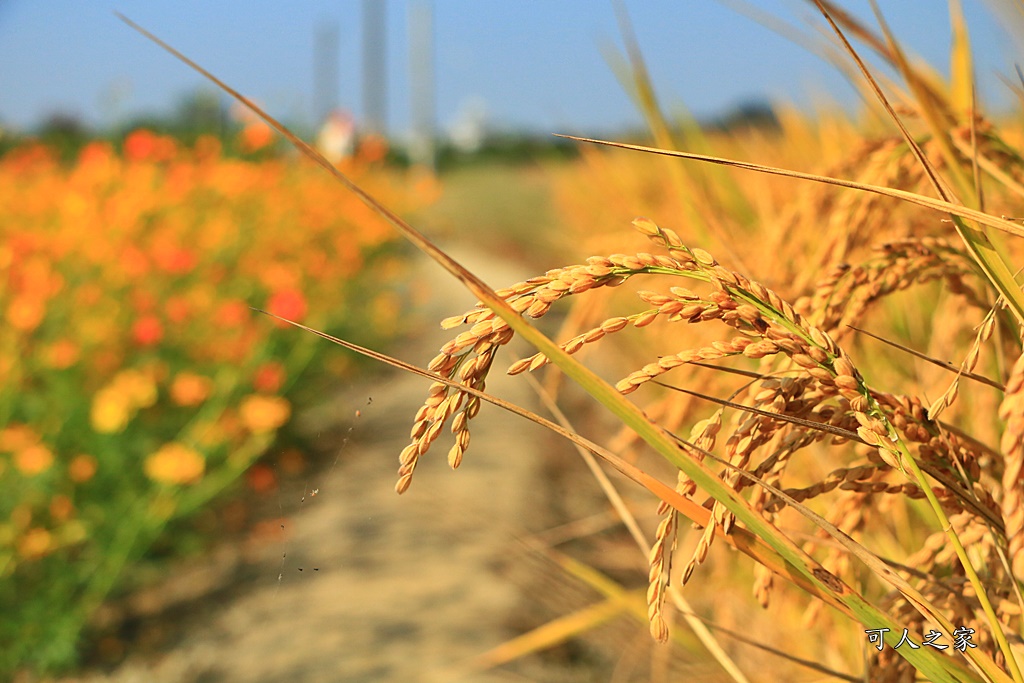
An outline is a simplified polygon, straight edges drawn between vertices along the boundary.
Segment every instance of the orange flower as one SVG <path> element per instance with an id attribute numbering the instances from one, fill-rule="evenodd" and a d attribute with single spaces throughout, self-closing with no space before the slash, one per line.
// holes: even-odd
<path id="1" fill-rule="evenodd" d="M 47 362 L 50 367 L 54 369 L 65 369 L 72 366 L 79 360 L 80 350 L 76 343 L 68 339 L 64 339 L 51 344 L 47 352 Z"/>
<path id="2" fill-rule="evenodd" d="M 239 136 L 240 145 L 244 151 L 253 152 L 260 150 L 270 144 L 273 139 L 273 130 L 266 124 L 261 121 L 255 121 L 245 126 Z"/>
<path id="3" fill-rule="evenodd" d="M 197 139 L 192 152 L 198 161 L 214 161 L 221 155 L 221 143 L 216 137 L 208 134 L 204 134 Z"/>
<path id="4" fill-rule="evenodd" d="M 233 328 L 238 327 L 248 320 L 250 316 L 249 306 L 241 301 L 233 300 L 222 303 L 217 310 L 214 322 L 219 326 L 225 328 Z"/>
<path id="5" fill-rule="evenodd" d="M 296 288 L 300 283 L 301 277 L 294 267 L 290 267 L 281 263 L 271 263 L 260 269 L 259 276 L 260 281 L 269 289 L 273 291 L 282 291 Z"/>
<path id="6" fill-rule="evenodd" d="M 14 465 L 24 476 L 34 476 L 46 471 L 52 466 L 54 459 L 53 455 L 49 448 L 42 444 L 34 444 L 15 453 L 14 458 Z"/>
<path id="7" fill-rule="evenodd" d="M 173 296 L 168 299 L 165 305 L 165 310 L 168 320 L 179 325 L 187 320 L 191 310 L 191 306 L 187 298 L 183 296 Z"/>
<path id="8" fill-rule="evenodd" d="M 23 424 L 13 423 L 0 430 L 0 451 L 9 452 L 13 453 L 38 443 L 40 437 L 28 426 Z"/>
<path id="9" fill-rule="evenodd" d="M 223 441 L 243 438 L 245 429 L 237 412 L 231 409 L 227 409 L 220 415 L 215 424 L 214 428 L 210 430 L 211 438 L 216 437 Z"/>
<path id="10" fill-rule="evenodd" d="M 154 293 L 142 288 L 132 291 L 131 298 L 132 305 L 136 313 L 149 313 L 155 309 L 157 299 Z"/>
<path id="11" fill-rule="evenodd" d="M 95 474 L 98 468 L 98 464 L 96 458 L 87 454 L 79 454 L 72 459 L 68 466 L 68 474 L 72 481 L 76 483 L 83 483 L 91 479 Z"/>
<path id="12" fill-rule="evenodd" d="M 27 531 L 18 541 L 18 552 L 24 559 L 37 559 L 43 556 L 52 549 L 53 544 L 52 535 L 46 529 L 35 527 Z"/>
<path id="13" fill-rule="evenodd" d="M 270 393 L 274 393 L 279 390 L 286 378 L 286 373 L 284 368 L 281 363 L 275 361 L 271 361 L 261 365 L 256 371 L 253 381 L 254 388 L 261 392 Z"/>
<path id="14" fill-rule="evenodd" d="M 80 151 L 78 161 L 81 166 L 100 165 L 104 165 L 110 162 L 112 156 L 110 147 L 108 143 L 96 141 L 89 143 Z"/>
<path id="15" fill-rule="evenodd" d="M 147 458 L 144 464 L 145 474 L 153 481 L 164 484 L 180 485 L 194 483 L 201 478 L 205 470 L 205 461 L 202 455 L 193 449 L 178 443 L 168 443 L 161 447 L 158 451 Z"/>
<path id="16" fill-rule="evenodd" d="M 275 292 L 269 299 L 267 305 L 268 312 L 286 319 L 298 322 L 303 320 L 307 312 L 307 304 L 303 295 L 300 291 L 293 289 L 285 289 Z M 278 325 L 283 327 L 288 325 L 280 321 L 275 321 Z"/>
<path id="17" fill-rule="evenodd" d="M 100 301 L 104 296 L 104 290 L 98 283 L 92 282 L 88 282 L 83 284 L 74 290 L 75 303 L 80 306 L 86 308 L 92 307 Z"/>
<path id="18" fill-rule="evenodd" d="M 173 137 L 166 135 L 157 136 L 156 147 L 154 156 L 156 161 L 169 161 L 173 159 L 177 153 L 177 143 Z"/>
<path id="19" fill-rule="evenodd" d="M 177 374 L 170 388 L 171 399 L 179 406 L 195 406 L 201 404 L 209 397 L 213 384 L 212 380 L 207 377 L 186 371 Z"/>
<path id="20" fill-rule="evenodd" d="M 254 434 L 262 434 L 272 432 L 286 423 L 291 415 L 290 405 L 284 398 L 273 396 L 251 395 L 244 398 L 238 411 L 243 424 Z"/>
<path id="21" fill-rule="evenodd" d="M 197 257 L 193 251 L 182 247 L 176 246 L 161 245 L 153 250 L 153 258 L 158 267 L 171 274 L 183 274 L 192 271 L 195 267 L 197 263 Z"/>
<path id="22" fill-rule="evenodd" d="M 27 293 L 15 297 L 8 306 L 6 315 L 8 323 L 16 329 L 25 332 L 33 331 L 43 320 L 45 313 L 45 302 L 35 294 Z"/>
<path id="23" fill-rule="evenodd" d="M 127 245 L 122 250 L 119 259 L 119 264 L 126 274 L 134 278 L 140 278 L 148 273 L 150 266 L 148 258 L 144 251 L 135 245 Z"/>
<path id="24" fill-rule="evenodd" d="M 161 322 L 156 316 L 151 315 L 147 315 L 140 318 L 133 324 L 132 331 L 133 338 L 141 346 L 152 346 L 160 342 L 163 337 L 163 328 Z"/>
<path id="25" fill-rule="evenodd" d="M 357 154 L 358 158 L 368 163 L 375 163 L 384 159 L 388 151 L 388 143 L 384 137 L 376 134 L 372 134 L 364 137 L 358 147 Z"/>
<path id="26" fill-rule="evenodd" d="M 50 501 L 49 509 L 51 517 L 54 521 L 63 522 L 71 518 L 74 512 L 74 504 L 68 496 L 61 494 L 57 494 Z"/>

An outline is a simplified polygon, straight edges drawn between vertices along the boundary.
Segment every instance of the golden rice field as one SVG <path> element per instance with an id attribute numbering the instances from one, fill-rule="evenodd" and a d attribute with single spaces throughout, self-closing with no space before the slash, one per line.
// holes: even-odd
<path id="1" fill-rule="evenodd" d="M 420 370 L 433 380 L 398 459 L 397 492 L 414 487 L 417 468 L 470 463 L 473 424 L 493 372 L 539 375 L 538 394 L 576 407 L 569 415 L 529 415 L 565 436 L 593 466 L 594 480 L 574 483 L 601 493 L 618 516 L 615 539 L 572 539 L 603 544 L 604 554 L 547 549 L 569 575 L 600 593 L 599 603 L 524 634 L 472 662 L 474 670 L 506 666 L 516 658 L 586 635 L 616 615 L 633 618 L 650 632 L 651 655 L 636 680 L 670 680 L 696 663 L 715 668 L 714 680 L 1024 681 L 1024 384 L 1021 202 L 1024 185 L 1019 116 L 988 116 L 975 105 L 967 41 L 954 41 L 952 79 L 906 62 L 894 43 L 867 34 L 902 81 L 882 96 L 864 79 L 870 110 L 859 115 L 779 111 L 779 128 L 716 132 L 665 121 L 639 65 L 631 72 L 656 148 L 687 151 L 689 158 L 583 143 L 579 160 L 543 169 L 557 227 L 519 238 L 541 246 L 543 260 L 566 264 L 493 291 L 438 252 L 433 254 L 482 301 L 475 308 L 441 321 L 452 337 Z M 312 165 L 270 157 L 257 162 L 226 158 L 208 139 L 192 149 L 140 130 L 120 150 L 95 142 L 69 167 L 38 146 L 23 147 L 0 159 L 0 314 L 0 600 L 17 608 L 3 620 L 1 667 L 45 670 L 74 661 L 76 637 L 92 613 L 169 523 L 210 502 L 288 429 L 306 380 L 327 371 L 334 348 L 251 310 L 250 305 L 354 342 L 382 342 L 403 314 L 402 253 L 390 226 Z M 342 170 L 398 215 L 410 215 L 436 198 L 433 179 L 397 178 L 370 147 Z M 495 355 L 516 336 L 531 342 L 538 353 L 498 368 Z M 392 224 L 429 252 L 432 246 L 397 219 Z M 840 24 L 863 40 L 867 30 L 846 17 Z M 447 458 L 430 452 L 448 431 Z M 568 380 L 593 399 L 589 412 Z"/>
<path id="2" fill-rule="evenodd" d="M 656 512 L 662 519 L 643 544 L 651 564 L 647 609 L 656 635 L 720 665 L 721 680 L 759 679 L 748 646 L 773 648 L 771 680 L 815 676 L 799 659 L 860 680 L 910 681 L 914 670 L 894 647 L 905 633 L 917 645 L 934 637 L 964 664 L 958 631 L 1002 663 L 993 632 L 949 539 L 904 462 L 864 439 L 857 405 L 864 400 L 926 473 L 942 509 L 976 567 L 1013 652 L 1021 654 L 1021 527 L 1018 407 L 1020 323 L 1001 306 L 947 217 L 880 196 L 738 170 L 590 147 L 578 164 L 552 171 L 556 207 L 578 252 L 576 264 L 499 291 L 515 309 L 541 318 L 564 297 L 571 301 L 555 339 L 641 406 L 646 416 L 677 438 L 680 452 L 696 455 L 819 566 L 894 618 L 895 624 L 863 623 L 840 605 L 780 571 L 725 549 L 745 543 L 732 516 L 675 464 L 668 464 L 628 427 L 602 444 L 637 468 L 670 483 L 678 475 L 677 492 L 699 506 L 684 514 L 679 503 L 640 502 L 626 489 L 633 514 L 643 519 Z M 696 151 L 927 194 L 927 178 L 906 143 L 891 132 L 837 115 L 812 119 L 783 112 L 780 131 L 706 136 Z M 1011 216 L 1020 200 L 1024 168 L 1015 152 L 1020 130 L 979 120 L 974 152 L 969 125 L 947 131 L 962 171 L 970 174 L 973 153 L 995 174 L 983 180 L 989 213 Z M 873 572 L 883 573 L 843 545 L 821 525 L 846 533 L 910 583 L 902 592 Z M 940 149 L 919 118 L 909 122 L 942 173 L 949 173 Z M 433 362 L 443 370 L 467 347 L 478 353 L 479 339 L 464 338 Z M 478 309 L 460 318 L 492 342 L 488 314 Z M 551 364 L 545 353 L 514 363 L 509 372 L 540 371 Z M 1020 238 L 995 236 L 1011 264 L 1021 262 Z M 695 647 L 690 609 L 715 624 Z M 926 599 L 946 623 L 916 609 L 911 596 Z M 868 630 L 886 628 L 885 645 L 880 651 Z M 793 509 L 801 503 L 821 517 L 815 522 Z M 752 473 L 773 489 L 762 488 L 733 468 Z M 952 675 L 967 675 L 942 661 Z M 733 403 L 717 406 L 708 396 Z"/>
<path id="3" fill-rule="evenodd" d="M 452 468 L 472 459 L 471 424 L 480 406 L 497 351 L 520 335 L 540 350 L 506 368 L 513 375 L 555 366 L 613 415 L 622 433 L 594 443 L 562 425 L 584 456 L 602 461 L 651 493 L 646 509 L 608 482 L 597 481 L 648 563 L 646 601 L 635 593 L 636 583 L 600 575 L 601 563 L 620 569 L 622 560 L 600 559 L 568 571 L 604 595 L 604 607 L 616 614 L 646 613 L 654 641 L 678 643 L 680 661 L 715 662 L 723 680 L 759 680 L 770 655 L 772 681 L 811 676 L 870 681 L 1020 681 L 1024 625 L 1024 449 L 1022 324 L 1020 200 L 1024 195 L 1021 132 L 1015 119 L 989 119 L 974 109 L 969 81 L 942 82 L 926 69 L 914 70 L 893 50 L 884 54 L 909 84 L 864 116 L 781 114 L 779 129 L 722 134 L 670 127 L 653 106 L 645 110 L 659 148 L 690 153 L 688 162 L 667 151 L 609 149 L 586 142 L 580 163 L 552 170 L 552 182 L 568 264 L 490 292 L 466 274 L 458 275 L 483 303 L 442 323 L 454 336 L 426 366 L 439 375 L 413 422 L 410 444 L 401 452 L 396 489 L 405 492 L 440 434 L 449 427 L 455 440 L 446 457 Z M 479 664 L 492 666 L 599 628 L 609 616 L 595 605 L 488 653 Z M 563 312 L 554 343 L 524 321 Z M 740 641 L 761 650 L 757 657 L 732 655 Z M 542 384 L 555 393 L 565 384 L 550 374 Z M 656 513 L 653 533 L 635 522 Z M 637 68 L 637 92 L 650 86 Z M 771 165 L 753 170 L 731 160 Z M 952 59 L 967 59 L 961 42 Z M 777 168 L 811 174 L 800 179 Z"/>

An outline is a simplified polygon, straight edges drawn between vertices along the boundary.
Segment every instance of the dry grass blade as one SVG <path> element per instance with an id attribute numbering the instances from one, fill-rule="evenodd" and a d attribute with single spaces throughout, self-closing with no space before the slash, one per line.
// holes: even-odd
<path id="1" fill-rule="evenodd" d="M 959 213 L 951 212 L 958 234 L 984 270 L 991 283 L 1006 300 L 1020 322 L 1024 323 L 1024 305 L 1020 289 L 991 239 L 984 231 L 970 228 L 958 218 Z M 944 528 L 976 593 L 988 620 L 990 627 L 1013 678 L 1018 683 L 1024 683 L 1024 678 L 985 588 L 957 534 L 950 524 L 941 506 L 919 472 L 914 471 L 924 489 L 937 519 Z M 814 0 L 824 17 L 843 44 L 920 163 L 937 193 L 948 202 L 951 197 L 937 171 L 916 142 L 892 107 L 871 73 L 820 0 Z M 911 88 L 920 91 L 919 81 L 906 62 L 884 20 L 875 0 L 871 0 L 871 4 L 901 69 Z M 926 94 L 922 94 L 920 104 L 936 138 L 947 155 L 952 158 L 945 126 L 935 120 L 936 115 Z M 916 463 L 910 462 L 911 467 L 916 470 Z M 934 409 L 944 404 L 936 403 Z"/>
<path id="2" fill-rule="evenodd" d="M 1024 237 L 1024 228 L 1009 221 L 968 207 L 932 198 L 913 192 L 830 177 L 737 160 L 667 149 L 565 134 L 555 134 L 556 136 L 581 142 L 597 144 L 606 146 L 727 166 L 756 172 L 825 184 L 872 193 L 896 199 L 944 213 L 966 218 L 1000 230 L 1018 237 Z"/>
<path id="3" fill-rule="evenodd" d="M 503 643 L 473 658 L 450 672 L 451 680 L 457 680 L 475 673 L 486 671 L 539 651 L 554 647 L 597 627 L 629 610 L 630 605 L 643 598 L 638 591 L 619 598 L 609 598 L 573 613 L 564 615 Z"/>
<path id="4" fill-rule="evenodd" d="M 970 379 L 1002 391 L 1006 388 L 1001 383 L 979 374 L 971 372 L 961 372 L 959 368 L 951 362 L 937 359 L 894 341 L 890 340 L 858 327 L 851 325 L 847 326 L 859 333 L 863 334 L 894 348 L 925 361 L 950 372 L 958 373 L 963 377 Z"/>
<path id="5" fill-rule="evenodd" d="M 825 11 L 838 23 L 842 24 L 848 31 L 878 54 L 891 63 L 895 63 L 896 58 L 889 46 L 853 16 L 834 3 L 827 0 L 820 0 L 819 7 Z"/>
<path id="6" fill-rule="evenodd" d="M 357 186 L 312 149 L 259 108 L 206 71 L 147 32 L 128 23 L 238 99 L 295 145 L 303 154 L 325 169 L 417 246 L 457 278 L 498 317 L 550 359 L 590 395 L 710 495 L 747 528 L 733 526 L 727 540 L 779 574 L 788 577 L 817 598 L 872 627 L 896 628 L 898 624 L 891 616 L 866 599 L 825 568 L 763 516 L 747 500 L 690 453 L 679 448 L 667 431 L 647 418 L 642 411 L 594 373 L 574 359 L 525 320 L 503 298 L 379 202 Z M 617 469 L 690 518 L 708 523 L 708 511 L 653 477 L 599 447 L 526 410 L 501 401 L 500 406 L 543 425 L 604 458 Z M 933 651 L 910 651 L 898 653 L 935 681 L 951 681 L 971 675 L 960 662 L 948 663 Z M 969 210 L 917 195 L 848 182 L 847 186 L 873 191 L 959 215 L 970 215 Z M 352 345 L 299 324 L 299 328 L 446 385 L 451 380 Z M 984 652 L 969 651 L 968 656 L 992 680 L 1008 680 Z M 785 325 L 794 326 L 792 308 L 779 299 L 782 311 L 772 305 L 765 308 Z M 689 252 L 689 264 L 698 269 L 714 262 L 702 249 Z M 848 367 L 847 384 L 855 383 L 865 402 L 871 405 L 872 399 L 855 375 L 846 357 L 840 358 Z M 459 383 L 458 390 L 497 404 L 494 398 Z M 803 177 L 841 185 L 846 182 L 779 171 L 780 175 Z M 934 616 L 934 609 L 925 601 L 913 599 L 925 615 Z M 1013 234 L 1024 234 L 1018 226 L 1003 221 Z M 1001 222 L 978 212 L 984 224 Z M 913 460 L 902 443 L 900 456 Z M 739 162 L 715 161 L 743 167 Z M 876 429 L 875 439 L 884 439 Z M 945 624 L 946 620 L 935 618 L 936 623 Z"/>
<path id="7" fill-rule="evenodd" d="M 591 567 L 581 563 L 566 555 L 549 549 L 543 549 L 544 553 L 564 568 L 567 572 L 583 581 L 610 600 L 626 603 L 631 607 L 629 613 L 635 618 L 643 622 L 644 617 L 639 594 L 628 592 L 614 581 Z M 714 630 L 767 653 L 841 680 L 857 681 L 861 679 L 828 668 L 767 646 L 750 638 L 710 623 L 702 617 L 684 609 L 684 614 L 708 630 Z M 738 681 L 747 679 L 741 675 Z"/>
<path id="8" fill-rule="evenodd" d="M 966 216 L 956 211 L 950 211 L 957 233 L 985 273 L 991 284 L 997 289 L 1021 324 L 1024 324 L 1024 298 L 998 248 L 985 231 L 966 225 L 961 219 Z M 948 121 L 937 120 L 942 108 L 937 103 L 933 94 L 924 88 L 921 80 L 910 67 L 882 16 L 876 2 L 872 0 L 871 4 L 888 42 L 897 66 L 920 101 L 920 110 L 944 154 L 950 162 L 948 166 L 960 181 L 960 186 L 966 190 L 970 186 L 963 180 L 948 138 Z M 941 198 L 952 205 L 954 200 L 934 166 L 909 132 L 891 105 L 872 74 L 837 24 L 821 0 L 813 0 L 856 64 L 870 87 L 924 170 L 931 184 Z M 970 216 L 984 225 L 997 226 Z M 1007 644 L 1003 651 L 1009 656 Z M 1018 671 L 1017 678 L 1024 681 Z M 979 210 L 978 215 L 988 215 Z"/>
<path id="9" fill-rule="evenodd" d="M 920 611 L 949 632 L 954 628 L 951 622 L 917 589 L 890 567 L 887 563 L 826 519 L 794 499 L 785 492 L 775 487 L 753 474 L 739 468 L 705 450 L 703 455 L 734 471 L 739 476 L 749 480 L 785 501 L 788 505 L 827 533 L 847 551 L 860 560 L 877 576 L 882 578 L 907 598 Z M 979 658 L 970 660 L 972 664 L 977 666 L 987 674 L 991 681 L 1005 681 L 1009 680 L 1005 673 L 996 667 L 993 661 Z M 688 443 L 687 446 L 696 450 L 703 450 L 695 444 Z"/>
<path id="10" fill-rule="evenodd" d="M 676 491 L 595 444 L 520 407 L 479 391 L 464 389 L 497 406 L 533 421 L 548 428 L 603 459 L 625 475 L 645 487 L 699 525 L 704 526 L 710 524 L 710 511 L 677 493 Z M 819 590 L 780 558 L 757 537 L 742 528 L 734 528 L 724 538 L 738 549 L 842 612 L 852 616 L 845 605 L 837 600 L 831 592 Z M 601 604 L 605 607 L 596 606 L 591 610 L 568 617 L 566 621 L 553 622 L 549 629 L 533 635 L 530 640 L 518 641 L 507 650 L 491 651 L 474 665 L 496 665 L 497 661 L 512 652 L 521 652 L 524 647 L 544 641 L 580 628 L 597 625 L 603 613 L 610 617 L 622 610 L 621 605 Z M 295 322 L 267 313 L 271 316 L 354 351 L 393 366 L 436 381 L 452 382 L 446 378 L 390 357 L 337 338 Z M 877 559 L 852 540 L 844 536 L 838 539 L 849 551 L 868 562 Z M 785 494 L 752 475 L 744 474 L 799 508 L 802 512 L 806 509 Z M 732 466 L 706 451 L 705 455 L 727 466 Z M 849 546 L 856 545 L 863 553 Z M 847 589 L 847 595 L 853 593 Z"/>
<path id="11" fill-rule="evenodd" d="M 460 385 L 455 381 L 406 362 L 360 346 L 260 309 L 254 310 L 313 334 L 352 351 L 386 364 L 434 381 L 449 384 L 507 411 L 530 420 L 554 432 L 602 459 L 622 474 L 645 488 L 699 526 L 707 526 L 710 522 L 710 511 L 642 470 L 620 458 L 606 449 L 532 412 L 482 391 Z M 724 538 L 730 544 L 753 559 L 851 618 L 853 614 L 832 590 L 820 588 L 809 580 L 796 568 L 756 535 L 744 529 L 734 527 Z M 845 588 L 847 596 L 853 592 Z"/>
<path id="12" fill-rule="evenodd" d="M 653 383 L 668 389 L 696 397 L 716 404 L 763 417 L 793 424 L 810 429 L 868 445 L 855 431 L 839 428 L 831 425 L 804 419 L 792 416 L 763 410 L 750 406 L 730 401 L 684 388 L 653 380 Z"/>
<path id="13" fill-rule="evenodd" d="M 824 666 L 816 662 L 798 657 L 784 651 L 766 645 L 743 634 L 717 625 L 704 620 L 706 627 L 711 630 L 723 634 L 736 641 L 758 649 L 764 652 L 786 660 L 813 671 L 824 674 L 832 678 L 853 683 L 863 683 L 864 678 L 847 674 Z M 699 619 L 698 615 L 693 616 Z"/>
<path id="14" fill-rule="evenodd" d="M 667 591 L 668 595 L 693 632 L 724 670 L 738 683 L 745 683 L 747 679 L 738 666 L 709 631 L 702 620 L 696 616 L 688 602 L 677 587 L 670 585 Z M 646 558 L 651 555 L 651 547 L 634 516 L 628 508 L 611 481 L 600 467 L 593 454 L 576 444 L 576 449 L 641 551 Z M 561 411 L 550 392 L 546 391 L 532 375 L 527 375 L 527 380 L 545 405 L 563 428 L 571 432 L 576 432 L 565 415 Z"/>
<path id="15" fill-rule="evenodd" d="M 624 2 L 614 2 L 616 17 L 625 47 L 628 67 L 609 54 L 608 63 L 619 66 L 615 70 L 624 89 L 632 96 L 645 119 L 656 144 L 664 147 L 675 146 L 675 136 L 672 128 L 662 112 L 652 80 L 637 39 Z M 677 189 L 677 198 L 683 203 L 689 223 L 702 240 L 709 234 L 715 238 L 718 246 L 726 252 L 732 261 L 740 267 L 744 265 L 741 256 L 733 249 L 728 236 L 714 219 L 715 211 L 702 211 L 694 202 L 683 170 L 676 166 L 670 166 L 667 171 Z M 697 124 L 684 116 L 682 134 L 693 144 L 704 144 L 703 133 Z M 734 204 L 745 201 L 742 194 L 733 188 L 733 180 L 725 175 L 715 177 L 716 185 L 730 194 Z"/>

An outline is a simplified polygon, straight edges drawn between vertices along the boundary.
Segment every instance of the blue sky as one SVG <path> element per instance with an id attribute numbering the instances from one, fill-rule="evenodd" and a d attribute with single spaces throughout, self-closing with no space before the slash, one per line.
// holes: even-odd
<path id="1" fill-rule="evenodd" d="M 176 0 L 0 0 L 0 124 L 25 128 L 56 112 L 74 113 L 91 123 L 107 123 L 141 112 L 164 112 L 203 81 L 115 18 L 117 9 L 171 43 L 243 92 L 260 100 L 276 115 L 308 120 L 313 103 L 313 43 L 317 26 L 335 22 L 340 34 L 340 104 L 360 115 L 360 0 Z M 638 116 L 606 63 L 603 48 L 622 45 L 610 0 L 432 0 L 436 42 L 437 118 L 442 126 L 450 125 L 471 100 L 482 101 L 495 125 L 539 131 L 601 132 L 638 122 Z M 819 99 L 855 105 L 853 91 L 829 65 L 743 15 L 713 0 L 624 0 L 665 106 L 684 104 L 698 116 L 711 116 L 746 101 L 764 98 L 807 106 Z M 943 0 L 879 0 L 893 28 L 912 49 L 946 72 L 949 31 Z M 993 72 L 1011 73 L 1018 49 L 980 0 L 963 0 L 973 33 L 984 97 L 994 105 L 1009 101 Z M 397 133 L 409 127 L 407 13 L 410 5 L 428 0 L 388 0 L 388 126 Z M 781 0 L 754 0 L 748 4 L 805 28 L 814 15 L 809 3 Z M 840 4 L 863 17 L 871 16 L 864 0 L 843 0 Z"/>

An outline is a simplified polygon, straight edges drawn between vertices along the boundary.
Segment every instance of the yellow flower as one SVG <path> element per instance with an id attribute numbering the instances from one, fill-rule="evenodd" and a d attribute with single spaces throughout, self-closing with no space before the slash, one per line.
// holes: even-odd
<path id="1" fill-rule="evenodd" d="M 257 434 L 269 433 L 279 428 L 287 422 L 291 413 L 290 404 L 283 398 L 274 396 L 250 395 L 243 400 L 238 412 L 243 423 L 252 433 Z"/>
<path id="2" fill-rule="evenodd" d="M 171 399 L 179 406 L 195 406 L 200 404 L 209 397 L 213 383 L 208 377 L 185 371 L 177 374 L 174 379 L 170 388 Z"/>
<path id="3" fill-rule="evenodd" d="M 21 473 L 27 476 L 33 476 L 39 474 L 48 470 L 53 463 L 54 457 L 49 448 L 41 444 L 34 444 L 15 453 L 14 458 L 14 465 Z"/>
<path id="4" fill-rule="evenodd" d="M 168 443 L 161 447 L 158 451 L 147 458 L 144 465 L 145 474 L 152 480 L 159 483 L 177 485 L 194 483 L 202 477 L 205 469 L 205 461 L 202 455 L 193 449 L 178 443 Z"/>
<path id="5" fill-rule="evenodd" d="M 152 406 L 157 401 L 157 388 L 152 376 L 135 369 L 127 369 L 118 373 L 111 382 L 110 388 L 124 394 L 129 404 L 137 408 L 144 408 Z"/>
<path id="6" fill-rule="evenodd" d="M 93 429 L 99 433 L 116 433 L 122 431 L 127 425 L 131 417 L 132 411 L 126 400 L 126 396 L 112 387 L 108 387 L 97 392 L 94 396 L 91 408 L 90 419 Z"/>

